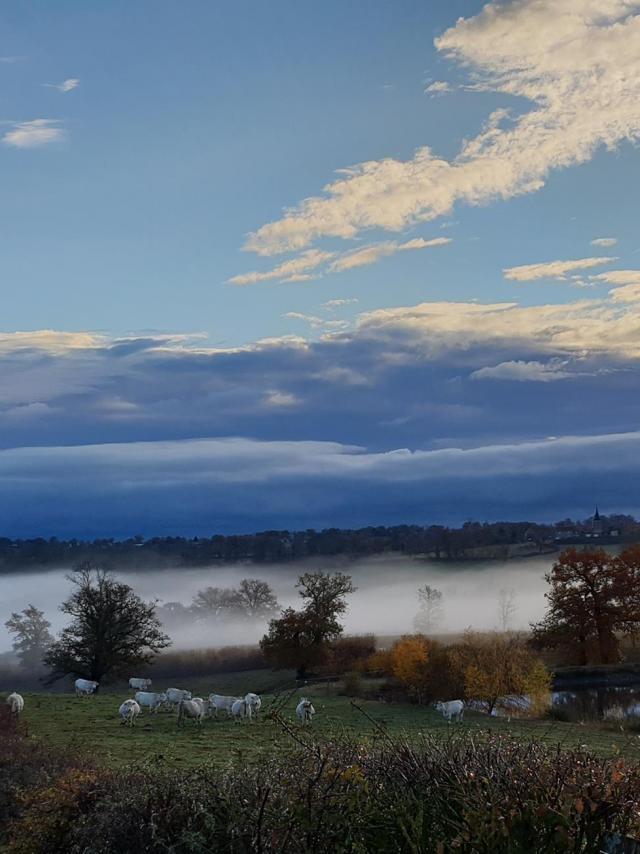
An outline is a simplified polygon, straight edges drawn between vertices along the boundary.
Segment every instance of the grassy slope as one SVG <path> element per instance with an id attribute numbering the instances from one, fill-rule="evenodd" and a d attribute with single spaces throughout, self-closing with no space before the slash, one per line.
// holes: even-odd
<path id="1" fill-rule="evenodd" d="M 117 714 L 119 704 L 132 693 L 125 689 L 88 698 L 78 698 L 69 694 L 25 693 L 26 705 L 23 722 L 30 737 L 89 754 L 109 764 L 120 765 L 129 762 L 161 762 L 183 769 L 208 760 L 223 764 L 242 758 L 255 760 L 272 752 L 290 749 L 296 743 L 282 726 L 267 716 L 249 725 L 225 719 L 207 720 L 198 728 L 190 721 L 178 731 L 174 714 L 164 711 L 155 716 L 144 714 L 132 730 L 119 725 Z M 640 735 L 611 727 L 539 721 L 493 719 L 467 712 L 464 724 L 451 726 L 458 732 L 465 731 L 480 739 L 493 731 L 525 739 L 541 739 L 552 745 L 587 745 L 591 750 L 607 755 L 620 754 L 631 759 L 640 759 Z M 347 699 L 336 694 L 336 685 L 308 688 L 304 692 L 313 699 L 317 714 L 313 727 L 314 737 L 323 738 L 351 735 L 366 741 L 381 731 Z M 429 708 L 405 704 L 387 704 L 374 701 L 356 701 L 382 729 L 392 735 L 417 738 L 421 732 L 443 737 L 450 729 L 442 717 Z M 220 676 L 212 687 L 193 685 L 203 697 L 211 690 L 234 694 L 274 687 L 274 675 L 264 671 Z M 289 694 L 283 715 L 297 732 L 294 711 L 298 695 Z M 265 695 L 263 699 L 267 712 L 271 699 Z"/>

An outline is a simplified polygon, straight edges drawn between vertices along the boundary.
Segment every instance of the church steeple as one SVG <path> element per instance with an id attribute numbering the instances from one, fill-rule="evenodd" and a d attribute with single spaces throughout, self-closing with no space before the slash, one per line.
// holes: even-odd
<path id="1" fill-rule="evenodd" d="M 596 521 L 600 521 L 600 516 L 598 508 L 598 507 L 596 504 L 595 513 L 592 520 Z"/>

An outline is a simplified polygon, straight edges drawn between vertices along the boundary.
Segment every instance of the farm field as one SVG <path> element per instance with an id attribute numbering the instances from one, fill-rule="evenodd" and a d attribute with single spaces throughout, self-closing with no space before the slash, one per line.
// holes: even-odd
<path id="1" fill-rule="evenodd" d="M 109 765 L 157 762 L 171 767 L 186 768 L 209 762 L 225 765 L 241 761 L 256 761 L 273 753 L 295 748 L 300 728 L 295 717 L 295 706 L 302 693 L 312 699 L 317 712 L 311 731 L 307 727 L 305 737 L 322 740 L 350 737 L 369 742 L 386 738 L 384 734 L 413 741 L 425 734 L 439 738 L 453 732 L 484 740 L 489 733 L 498 733 L 524 740 L 540 740 L 552 746 L 576 747 L 581 745 L 601 755 L 640 759 L 640 734 L 609 724 L 584 724 L 516 719 L 490 718 L 482 714 L 466 712 L 464 723 L 450 725 L 431 707 L 356 699 L 357 709 L 348 698 L 338 694 L 339 685 L 317 685 L 300 690 L 292 689 L 290 680 L 283 681 L 280 691 L 274 685 L 274 674 L 259 670 L 254 673 L 219 675 L 209 685 L 187 684 L 202 696 L 214 691 L 239 695 L 249 690 L 263 691 L 262 685 L 270 684 L 276 694 L 263 693 L 263 712 L 260 720 L 249 723 L 229 720 L 224 716 L 208 719 L 199 727 L 189 720 L 178 730 L 174 713 L 163 711 L 154 716 L 144 712 L 133 729 L 120 725 L 117 714 L 120 703 L 132 694 L 128 689 L 105 691 L 95 696 L 82 698 L 60 693 L 24 693 L 26 705 L 22 723 L 29 737 L 46 744 L 85 754 Z M 281 722 L 269 714 L 278 708 Z"/>

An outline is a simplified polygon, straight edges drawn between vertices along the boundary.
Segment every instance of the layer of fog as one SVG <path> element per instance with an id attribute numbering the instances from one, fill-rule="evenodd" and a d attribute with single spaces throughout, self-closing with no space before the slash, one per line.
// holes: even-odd
<path id="1" fill-rule="evenodd" d="M 237 565 L 120 573 L 120 577 L 145 599 L 158 599 L 162 603 L 175 601 L 190 605 L 195 594 L 206 587 L 235 587 L 243 577 L 262 578 L 272 586 L 281 605 L 298 607 L 301 601 L 294 585 L 300 572 L 318 569 L 339 570 L 350 574 L 358 589 L 349 599 L 349 610 L 345 617 L 346 632 L 351 633 L 373 632 L 378 635 L 396 635 L 413 631 L 413 619 L 418 609 L 417 588 L 428 584 L 443 592 L 443 618 L 438 632 L 458 632 L 470 627 L 481 630 L 500 628 L 499 602 L 501 590 L 513 591 L 516 609 L 508 626 L 513 629 L 525 629 L 544 612 L 546 585 L 544 575 L 552 566 L 553 556 L 547 556 L 499 562 L 434 563 L 402 557 L 385 557 L 347 562 L 326 560 L 283 565 Z M 3 624 L 11 612 L 20 610 L 30 603 L 43 610 L 57 632 L 63 627 L 66 617 L 57 608 L 70 593 L 72 586 L 64 569 L 0 575 L 0 652 L 10 649 L 11 639 Z M 222 622 L 217 626 L 189 619 L 177 629 L 172 626 L 173 648 L 194 648 L 253 643 L 261 637 L 265 628 L 264 620 L 251 624 Z"/>

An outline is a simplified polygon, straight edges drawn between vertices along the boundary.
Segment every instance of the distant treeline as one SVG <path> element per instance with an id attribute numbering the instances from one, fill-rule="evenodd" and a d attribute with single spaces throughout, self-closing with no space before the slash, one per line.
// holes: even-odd
<path id="1" fill-rule="evenodd" d="M 51 538 L 19 539 L 0 538 L 0 571 L 47 565 L 70 565 L 89 559 L 123 569 L 161 568 L 165 566 L 194 566 L 245 561 L 259 563 L 284 563 L 310 558 L 340 557 L 351 558 L 373 556 L 392 552 L 450 560 L 482 555 L 482 549 L 493 550 L 486 556 L 507 557 L 513 548 L 523 544 L 532 552 L 545 550 L 567 542 L 589 541 L 593 534 L 593 520 L 577 521 L 567 519 L 547 525 L 528 522 L 467 522 L 460 528 L 431 525 L 372 526 L 354 530 L 334 528 L 291 532 L 273 530 L 244 535 L 214 535 L 210 537 L 157 537 L 146 539 L 140 535 L 124 540 L 107 538 L 88 541 Z M 610 540 L 609 532 L 614 532 L 614 539 L 623 542 L 640 540 L 640 524 L 630 515 L 600 516 L 600 543 Z"/>

